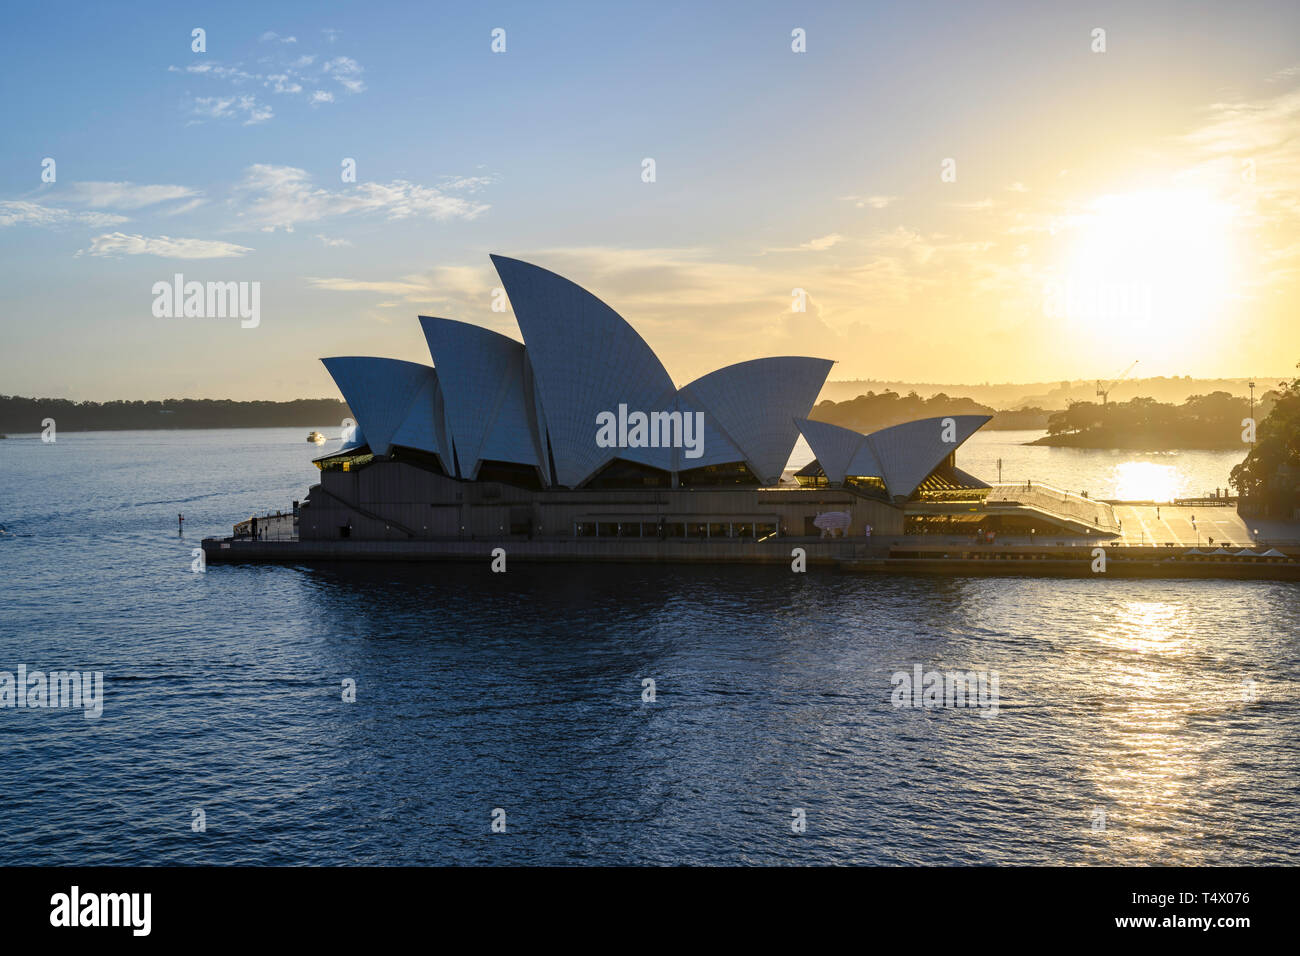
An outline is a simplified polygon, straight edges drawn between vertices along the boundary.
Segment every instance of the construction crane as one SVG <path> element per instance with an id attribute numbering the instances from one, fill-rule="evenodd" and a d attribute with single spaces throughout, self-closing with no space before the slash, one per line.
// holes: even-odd
<path id="1" fill-rule="evenodd" d="M 1103 408 L 1107 405 L 1110 391 L 1124 380 L 1138 363 L 1136 359 L 1131 365 L 1120 374 L 1118 378 L 1103 387 L 1103 382 L 1097 380 L 1096 395 L 1101 397 Z"/>

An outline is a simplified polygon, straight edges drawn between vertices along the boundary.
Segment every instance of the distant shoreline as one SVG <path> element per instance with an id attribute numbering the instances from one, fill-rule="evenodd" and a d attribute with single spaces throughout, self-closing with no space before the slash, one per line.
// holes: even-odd
<path id="1" fill-rule="evenodd" d="M 347 404 L 338 399 L 302 399 L 284 402 L 175 399 L 153 401 L 79 402 L 63 399 L 47 399 L 0 395 L 0 434 L 7 435 L 41 433 L 51 418 L 60 432 L 221 429 L 226 428 L 299 427 L 315 428 L 324 423 L 340 423 L 353 416 Z"/>
<path id="2" fill-rule="evenodd" d="M 1229 451 L 1240 449 L 1244 457 L 1250 446 L 1242 444 L 1238 436 L 1230 440 L 1212 441 L 1179 441 L 1140 435 L 1129 435 L 1119 436 L 1103 433 L 1077 433 L 1069 434 L 1047 435 L 1033 441 L 1022 443 L 1028 446 L 1065 447 L 1094 450 L 1151 451 L 1179 451 L 1188 450 Z"/>

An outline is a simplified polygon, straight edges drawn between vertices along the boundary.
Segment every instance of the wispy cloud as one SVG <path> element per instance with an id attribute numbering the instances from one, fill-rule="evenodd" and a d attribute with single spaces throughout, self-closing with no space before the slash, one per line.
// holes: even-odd
<path id="1" fill-rule="evenodd" d="M 274 74 L 266 76 L 266 84 L 274 93 L 281 94 L 293 94 L 300 93 L 303 89 L 302 85 L 293 80 L 286 74 Z"/>
<path id="2" fill-rule="evenodd" d="M 365 90 L 365 85 L 360 76 L 364 70 L 354 59 L 344 56 L 340 56 L 327 61 L 322 68 L 324 72 L 331 74 L 338 83 L 351 93 L 359 93 Z"/>
<path id="3" fill-rule="evenodd" d="M 818 252 L 830 249 L 843 241 L 845 237 L 838 233 L 834 233 L 812 239 L 796 246 L 770 248 L 763 250 L 763 254 L 776 253 L 814 251 Z"/>
<path id="4" fill-rule="evenodd" d="M 253 125 L 264 122 L 272 118 L 274 114 L 270 106 L 258 102 L 255 96 L 244 94 L 230 97 L 199 97 L 194 100 L 192 110 L 195 115 L 208 119 L 244 118 L 243 125 Z"/>
<path id="5" fill-rule="evenodd" d="M 76 212 L 31 201 L 19 200 L 15 201 L 0 201 L 0 227 L 5 227 L 23 224 L 43 226 L 65 224 L 83 224 L 97 228 L 101 228 L 127 222 L 127 217 L 113 214 L 97 212 Z"/>
<path id="6" fill-rule="evenodd" d="M 423 217 L 438 221 L 476 218 L 490 206 L 451 193 L 448 189 L 420 185 L 403 180 L 386 183 L 362 183 L 334 190 L 314 185 L 305 170 L 293 167 L 259 164 L 250 167 L 235 192 L 241 221 L 252 229 L 292 231 L 296 225 L 352 214 L 376 214 L 390 220 Z"/>
<path id="7" fill-rule="evenodd" d="M 159 214 L 163 216 L 170 217 L 184 214 L 193 211 L 193 210 L 206 204 L 208 200 L 201 198 L 196 198 L 179 205 L 162 210 Z"/>
<path id="8" fill-rule="evenodd" d="M 81 251 L 92 256 L 145 255 L 177 259 L 206 259 L 239 257 L 253 251 L 251 248 L 223 241 L 191 238 L 174 238 L 166 236 L 149 237 L 116 232 L 94 237 L 89 249 Z"/>
<path id="9" fill-rule="evenodd" d="M 173 66 L 168 67 L 168 72 L 181 72 L 226 80 L 237 83 L 258 80 L 262 79 L 261 75 L 247 72 L 240 67 L 223 65 L 217 62 L 206 61 L 181 68 Z"/>
<path id="10" fill-rule="evenodd" d="M 354 292 L 375 292 L 387 295 L 399 296 L 412 301 L 420 301 L 428 297 L 433 287 L 432 281 L 426 276 L 413 275 L 397 280 L 361 280 L 346 278 L 324 278 L 310 277 L 306 280 L 313 287 L 331 291 Z"/>
<path id="11" fill-rule="evenodd" d="M 236 88 L 233 92 L 188 96 L 191 115 L 201 118 L 192 121 L 241 119 L 248 126 L 273 119 L 274 113 L 271 107 L 262 103 L 251 93 L 241 92 L 256 84 L 276 95 L 289 97 L 301 95 L 309 106 L 316 107 L 335 102 L 335 94 L 320 87 L 330 82 L 337 83 L 346 93 L 357 94 L 365 91 L 364 68 L 356 59 L 348 56 L 334 56 L 317 65 L 320 56 L 311 52 L 291 57 L 288 45 L 296 45 L 298 39 L 268 31 L 261 36 L 261 42 L 272 46 L 259 61 L 265 69 L 246 68 L 240 63 L 232 64 L 206 60 L 182 66 L 170 65 L 167 72 L 185 75 L 199 81 L 227 83 Z"/>
<path id="12" fill-rule="evenodd" d="M 73 183 L 68 190 L 67 201 L 76 202 L 98 208 L 135 209 L 175 200 L 196 197 L 199 192 L 189 187 L 178 185 L 140 185 L 128 182 L 104 182 L 91 181 Z"/>
<path id="13" fill-rule="evenodd" d="M 858 208 L 864 208 L 881 209 L 885 208 L 900 198 L 896 196 L 878 195 L 861 196 L 857 195 L 840 196 L 840 201 L 851 202 Z"/>

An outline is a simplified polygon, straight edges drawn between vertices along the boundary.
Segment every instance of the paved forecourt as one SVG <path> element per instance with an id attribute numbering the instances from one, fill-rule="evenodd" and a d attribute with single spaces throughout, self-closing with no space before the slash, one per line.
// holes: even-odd
<path id="1" fill-rule="evenodd" d="M 1155 545 L 1173 544 L 1186 547 L 1252 548 L 1257 544 L 1252 529 L 1233 507 L 1218 506 L 1136 505 L 1114 505 L 1114 511 L 1122 526 L 1122 540 L 1125 545 Z M 1270 522 L 1270 529 L 1260 528 L 1259 541 L 1267 542 L 1274 523 Z"/>

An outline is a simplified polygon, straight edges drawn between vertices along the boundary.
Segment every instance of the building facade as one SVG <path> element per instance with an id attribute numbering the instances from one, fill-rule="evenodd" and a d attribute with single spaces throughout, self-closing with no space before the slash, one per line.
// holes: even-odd
<path id="1" fill-rule="evenodd" d="M 788 356 L 757 359 L 721 368 L 679 388 L 636 330 L 602 300 L 561 276 L 521 260 L 492 256 L 525 341 L 447 318 L 419 317 L 433 364 L 357 356 L 323 358 L 358 423 L 344 447 L 316 460 L 322 476 L 301 508 L 298 533 L 303 540 L 486 539 L 509 537 L 768 541 L 782 537 L 903 533 L 907 503 L 928 485 L 959 491 L 989 487 L 955 468 L 954 450 L 988 420 L 983 415 L 925 419 L 866 435 L 807 419 L 833 364 L 828 359 Z M 794 480 L 782 475 L 801 433 L 818 458 Z"/>

